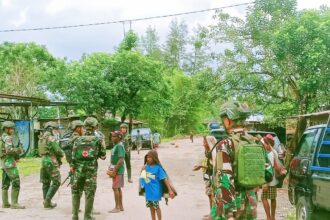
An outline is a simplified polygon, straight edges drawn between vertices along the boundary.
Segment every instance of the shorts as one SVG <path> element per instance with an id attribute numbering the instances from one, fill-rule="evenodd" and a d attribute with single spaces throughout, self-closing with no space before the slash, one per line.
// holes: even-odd
<path id="1" fill-rule="evenodd" d="M 275 186 L 270 186 L 269 185 L 268 190 L 264 190 L 262 191 L 261 200 L 270 199 L 276 199 L 277 195 L 277 187 Z"/>
<path id="2" fill-rule="evenodd" d="M 158 209 L 159 207 L 159 201 L 146 201 L 146 207 L 150 208 L 153 207 L 154 209 Z"/>
<path id="3" fill-rule="evenodd" d="M 124 179 L 123 174 L 118 174 L 113 178 L 111 179 L 113 179 L 113 183 L 112 188 L 115 189 L 123 188 L 124 186 Z"/>

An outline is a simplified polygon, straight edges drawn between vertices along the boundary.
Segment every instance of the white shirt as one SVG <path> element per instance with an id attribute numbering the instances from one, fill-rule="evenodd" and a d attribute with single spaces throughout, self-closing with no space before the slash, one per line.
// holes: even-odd
<path id="1" fill-rule="evenodd" d="M 278 157 L 276 151 L 272 149 L 272 151 L 268 152 L 267 153 L 268 158 L 270 163 L 271 163 L 271 164 L 274 169 L 275 158 L 276 157 Z M 275 170 L 274 170 L 274 174 L 273 178 L 271 182 L 269 182 L 269 186 L 276 186 L 278 183 L 278 181 L 275 176 Z"/>

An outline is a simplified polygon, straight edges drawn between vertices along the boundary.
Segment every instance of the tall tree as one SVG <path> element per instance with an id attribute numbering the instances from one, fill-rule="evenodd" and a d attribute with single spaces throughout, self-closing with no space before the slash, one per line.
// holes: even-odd
<path id="1" fill-rule="evenodd" d="M 157 60 L 160 60 L 162 54 L 159 43 L 159 39 L 158 34 L 155 28 L 153 28 L 150 26 L 149 25 L 144 36 L 141 37 L 141 45 L 142 53 L 148 56 Z"/>
<path id="2" fill-rule="evenodd" d="M 183 67 L 184 71 L 188 73 L 193 75 L 207 68 L 211 63 L 210 48 L 208 44 L 209 41 L 208 36 L 208 32 L 207 28 L 198 25 L 196 29 L 194 29 L 194 34 L 190 37 L 189 42 L 191 45 L 191 51 L 187 53 L 187 57 L 183 65 Z"/>
<path id="3" fill-rule="evenodd" d="M 125 35 L 124 39 L 122 41 L 119 46 L 118 51 L 130 51 L 136 49 L 137 49 L 138 43 L 138 35 L 134 32 L 131 30 L 129 30 Z"/>
<path id="4" fill-rule="evenodd" d="M 45 47 L 37 45 L 34 43 L 5 43 L 0 45 L 0 91 L 11 94 L 30 96 L 35 96 L 44 97 L 44 91 L 42 85 L 42 80 L 45 76 L 48 70 L 56 67 L 56 59 L 49 53 Z"/>
<path id="5" fill-rule="evenodd" d="M 212 27 L 212 35 L 216 42 L 230 42 L 232 46 L 219 56 L 220 68 L 218 72 L 225 83 L 229 96 L 235 96 L 239 98 L 247 99 L 259 108 L 273 116 L 273 123 L 281 123 L 286 115 L 291 114 L 303 113 L 316 110 L 314 102 L 316 94 L 324 94 L 324 88 L 329 88 L 328 81 L 318 79 L 325 79 L 329 72 L 328 68 L 329 64 L 329 38 L 327 34 L 329 27 L 328 17 L 330 11 L 296 11 L 296 1 L 292 0 L 257 0 L 254 5 L 248 9 L 246 19 L 232 17 L 222 12 L 217 14 L 218 25 Z"/>
<path id="6" fill-rule="evenodd" d="M 173 68 L 182 68 L 183 62 L 184 62 L 186 49 L 187 41 L 188 29 L 186 24 L 184 20 L 180 22 L 176 19 L 175 19 L 171 21 L 169 34 L 168 34 L 164 50 L 164 57 L 166 65 Z"/>

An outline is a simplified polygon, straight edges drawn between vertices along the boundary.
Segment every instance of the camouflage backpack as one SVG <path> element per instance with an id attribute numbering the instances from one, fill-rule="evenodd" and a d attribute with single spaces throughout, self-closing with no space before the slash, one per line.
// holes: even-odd
<path id="1" fill-rule="evenodd" d="M 78 137 L 74 143 L 73 150 L 74 148 L 75 155 L 73 155 L 76 160 L 79 161 L 85 161 L 90 160 L 97 159 L 98 155 L 97 141 L 99 141 L 99 139 L 97 137 L 93 136 L 80 136 L 82 137 Z"/>
<path id="2" fill-rule="evenodd" d="M 252 136 L 243 134 L 242 135 L 238 134 L 234 134 L 230 136 L 230 137 L 233 142 L 235 150 L 234 163 L 234 175 L 235 183 L 238 187 L 249 188 L 254 188 L 260 186 L 265 183 L 265 170 L 266 158 L 267 156 L 263 147 L 261 144 L 257 144 Z"/>

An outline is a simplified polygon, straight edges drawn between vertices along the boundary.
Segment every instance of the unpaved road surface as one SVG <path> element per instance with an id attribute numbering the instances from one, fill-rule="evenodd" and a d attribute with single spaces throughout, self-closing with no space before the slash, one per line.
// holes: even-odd
<path id="1" fill-rule="evenodd" d="M 208 199 L 205 193 L 201 171 L 193 172 L 192 167 L 203 157 L 202 138 L 196 138 L 194 143 L 190 143 L 189 139 L 176 140 L 175 143 L 178 147 L 169 143 L 163 143 L 158 151 L 160 160 L 170 176 L 178 192 L 178 196 L 174 200 L 170 200 L 167 207 L 164 200 L 160 203 L 164 220 L 200 220 L 206 214 L 208 214 Z M 114 198 L 111 186 L 112 182 L 105 173 L 107 169 L 109 161 L 109 154 L 105 161 L 99 160 L 98 181 L 96 196 L 94 206 L 95 210 L 100 212 L 100 215 L 93 216 L 98 220 L 108 219 L 125 220 L 144 220 L 151 219 L 149 211 L 145 206 L 145 202 L 144 197 L 138 196 L 138 182 L 139 172 L 143 164 L 143 158 L 148 150 L 142 150 L 139 155 L 134 150 L 132 153 L 133 178 L 134 183 L 129 184 L 125 175 L 125 185 L 123 189 L 123 200 L 125 211 L 113 214 L 108 213 L 114 206 Z M 71 194 L 70 187 L 62 186 L 53 199 L 58 205 L 55 209 L 49 210 L 43 210 L 41 184 L 39 181 L 39 174 L 35 174 L 30 176 L 21 178 L 21 194 L 19 199 L 21 204 L 27 207 L 25 210 L 0 209 L 0 219 L 8 220 L 29 219 L 71 219 Z M 277 219 L 285 219 L 286 213 L 292 208 L 287 198 L 287 190 L 284 189 L 279 191 L 277 215 Z M 264 211 L 260 202 L 258 203 L 258 219 L 265 219 Z M 64 165 L 61 169 L 62 176 L 62 180 L 66 177 L 68 170 L 68 165 Z M 84 196 L 81 203 L 81 208 L 80 219 L 83 219 L 84 203 Z"/>

